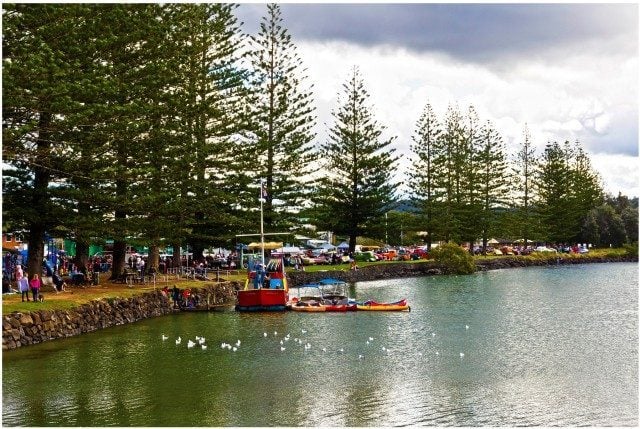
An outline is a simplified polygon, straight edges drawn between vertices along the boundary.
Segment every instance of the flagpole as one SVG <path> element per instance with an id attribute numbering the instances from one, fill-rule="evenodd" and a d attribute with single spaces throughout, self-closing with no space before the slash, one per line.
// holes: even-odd
<path id="1" fill-rule="evenodd" d="M 264 268 L 265 266 L 264 243 L 264 239 L 263 216 L 263 205 L 264 195 L 263 180 L 261 177 L 260 182 L 260 226 L 261 246 L 261 250 L 262 264 Z"/>

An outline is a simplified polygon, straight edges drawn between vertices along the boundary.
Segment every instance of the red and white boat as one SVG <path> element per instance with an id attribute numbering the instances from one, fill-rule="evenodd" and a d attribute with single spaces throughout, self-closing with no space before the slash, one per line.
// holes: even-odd
<path id="1" fill-rule="evenodd" d="M 264 255 L 265 247 L 264 236 L 277 234 L 278 233 L 264 234 L 263 206 L 266 196 L 266 190 L 263 182 L 261 179 L 260 188 L 260 223 L 261 263 L 257 264 L 249 263 L 247 279 L 243 290 L 238 291 L 237 296 L 237 300 L 236 311 L 283 311 L 287 310 L 287 304 L 289 300 L 287 279 L 285 274 L 284 261 L 282 256 L 273 258 L 266 264 Z M 258 234 L 237 235 L 240 236 L 249 236 Z"/>
<path id="2" fill-rule="evenodd" d="M 236 311 L 283 311 L 287 310 L 287 304 L 289 300 L 289 293 L 283 260 L 280 256 L 279 258 L 272 258 L 267 265 L 257 264 L 253 270 L 249 270 L 244 289 L 238 291 Z"/>

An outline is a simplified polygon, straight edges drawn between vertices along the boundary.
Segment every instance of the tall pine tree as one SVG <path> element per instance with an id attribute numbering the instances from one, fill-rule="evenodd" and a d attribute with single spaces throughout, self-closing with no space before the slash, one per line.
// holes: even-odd
<path id="1" fill-rule="evenodd" d="M 266 180 L 267 193 L 264 209 L 264 223 L 269 228 L 277 225 L 290 226 L 292 212 L 300 208 L 308 186 L 305 180 L 310 172 L 311 150 L 310 144 L 314 137 L 313 129 L 315 120 L 311 87 L 305 84 L 304 70 L 288 31 L 284 26 L 280 8 L 278 4 L 267 4 L 267 15 L 263 18 L 258 35 L 251 38 L 251 46 L 250 58 L 253 70 L 252 86 L 253 92 L 252 108 L 249 125 L 254 138 L 254 147 L 247 149 L 254 155 L 252 172 L 256 183 L 259 177 Z"/>
<path id="2" fill-rule="evenodd" d="M 321 145 L 320 153 L 324 174 L 318 180 L 318 186 L 312 197 L 316 210 L 316 217 L 320 225 L 339 234 L 347 235 L 349 239 L 349 251 L 354 252 L 356 243 L 356 237 L 365 235 L 371 226 L 379 222 L 395 201 L 395 190 L 397 186 L 392 183 L 391 173 L 394 169 L 398 158 L 394 154 L 395 150 L 389 147 L 396 137 L 385 139 L 381 136 L 385 129 L 374 119 L 371 107 L 367 104 L 369 97 L 358 69 L 354 68 L 352 75 L 343 86 L 344 99 L 340 101 L 337 109 L 332 112 L 334 123 L 329 132 L 329 139 Z"/>
<path id="3" fill-rule="evenodd" d="M 438 195 L 436 191 L 436 177 L 441 173 L 435 160 L 438 155 L 439 147 L 437 143 L 441 133 L 440 126 L 431 106 L 427 103 L 416 125 L 415 133 L 413 137 L 412 151 L 418 157 L 413 163 L 410 184 L 415 200 L 415 204 L 420 211 L 426 233 L 426 242 L 428 250 L 430 250 L 434 237 L 437 233 L 439 224 L 438 209 Z"/>

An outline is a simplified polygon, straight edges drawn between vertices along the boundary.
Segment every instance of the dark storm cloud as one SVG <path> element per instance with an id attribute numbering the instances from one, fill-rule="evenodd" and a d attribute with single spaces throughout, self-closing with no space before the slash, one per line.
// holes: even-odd
<path id="1" fill-rule="evenodd" d="M 614 48 L 637 53 L 638 30 L 637 25 L 639 7 L 635 4 L 393 4 L 281 4 L 284 23 L 296 40 L 328 41 L 333 40 L 352 42 L 368 47 L 383 44 L 401 47 L 416 51 L 437 51 L 461 59 L 476 61 L 491 61 L 502 56 L 524 55 L 547 51 L 551 48 L 577 49 L 593 41 L 611 40 L 619 37 L 625 42 L 616 44 Z M 242 4 L 238 10 L 238 15 L 245 23 L 245 31 L 255 32 L 266 9 L 266 5 Z"/>

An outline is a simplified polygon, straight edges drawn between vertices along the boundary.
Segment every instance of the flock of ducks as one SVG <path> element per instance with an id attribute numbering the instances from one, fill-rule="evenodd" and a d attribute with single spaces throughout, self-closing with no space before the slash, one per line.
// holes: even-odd
<path id="1" fill-rule="evenodd" d="M 195 336 L 195 341 L 188 339 L 187 344 L 187 348 L 192 348 L 199 345 L 202 350 L 206 350 L 207 348 L 205 337 Z M 235 344 L 230 344 L 222 341 L 220 348 L 235 352 L 241 347 L 241 341 L 239 338 Z M 280 348 L 280 352 L 285 352 L 287 349 L 286 345 L 291 339 L 291 334 L 289 333 L 282 337 L 279 342 Z M 309 342 L 305 342 L 300 338 L 293 338 L 293 344 L 295 344 L 303 346 L 305 351 L 309 350 L 313 347 Z M 365 345 L 368 346 L 374 342 L 375 338 L 373 337 L 368 337 L 365 341 Z M 386 354 L 391 354 L 391 349 L 390 349 L 382 345 L 381 351 Z M 180 345 L 183 339 L 179 336 L 175 341 L 175 345 Z M 169 337 L 162 333 L 161 337 L 163 342 L 169 339 Z M 273 331 L 273 337 L 278 338 L 278 331 Z M 269 334 L 265 331 L 262 336 L 268 339 Z M 344 348 L 340 348 L 336 351 L 344 354 Z M 357 359 L 364 359 L 365 355 L 359 354 Z M 320 350 L 324 353 L 327 353 L 327 348 L 324 347 Z M 461 359 L 466 355 L 461 351 L 459 355 Z M 307 330 L 301 329 L 303 335 L 307 333 Z M 469 325 L 465 325 L 465 330 L 469 329 Z M 436 332 L 432 332 L 432 337 L 436 336 Z M 422 353 L 420 352 L 417 354 L 422 358 Z M 438 350 L 434 354 L 439 355 Z M 387 328 L 391 331 L 391 326 Z"/>

